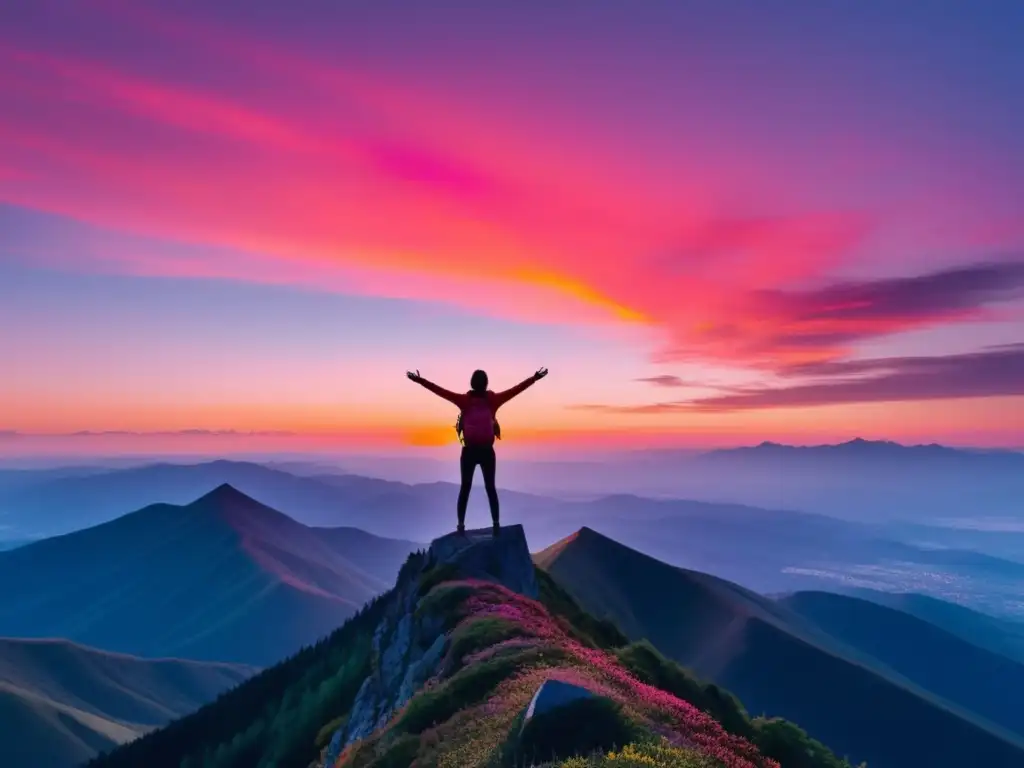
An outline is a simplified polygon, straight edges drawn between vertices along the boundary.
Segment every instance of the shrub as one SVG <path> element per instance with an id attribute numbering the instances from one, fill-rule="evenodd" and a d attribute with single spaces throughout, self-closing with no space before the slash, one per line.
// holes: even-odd
<path id="1" fill-rule="evenodd" d="M 452 634 L 450 656 L 457 669 L 466 656 L 506 640 L 527 635 L 527 630 L 517 623 L 498 617 L 485 617 L 464 621 Z"/>
<path id="2" fill-rule="evenodd" d="M 334 719 L 322 727 L 317 734 L 315 741 L 315 745 L 318 750 L 322 749 L 327 746 L 336 731 L 344 725 L 349 716 L 345 715 Z"/>
<path id="3" fill-rule="evenodd" d="M 455 625 L 462 616 L 460 609 L 462 605 L 474 592 L 474 587 L 468 584 L 460 583 L 447 584 L 443 583 L 431 589 L 419 602 L 415 611 L 417 619 L 430 613 L 444 618 L 444 629 L 449 629 Z"/>
<path id="4" fill-rule="evenodd" d="M 596 751 L 605 751 L 624 746 L 650 735 L 624 713 L 620 704 L 610 699 L 598 696 L 574 701 L 550 711 L 533 717 L 526 723 L 518 744 L 518 755 L 536 760 L 550 760 L 590 754 Z"/>
<path id="5" fill-rule="evenodd" d="M 825 745 L 812 738 L 795 724 L 780 718 L 756 718 L 753 722 L 755 733 L 752 739 L 763 754 L 778 761 L 786 768 L 849 768 L 849 763 L 836 757 Z"/>
<path id="6" fill-rule="evenodd" d="M 747 714 L 738 700 L 731 694 L 715 685 L 702 683 L 677 663 L 666 658 L 645 639 L 618 650 L 616 654 L 621 663 L 643 682 L 670 693 L 714 717 L 728 732 L 750 739 L 754 731 Z"/>
<path id="7" fill-rule="evenodd" d="M 496 686 L 539 655 L 533 649 L 514 655 L 499 657 L 474 664 L 461 670 L 440 686 L 423 691 L 412 698 L 398 719 L 395 727 L 406 733 L 418 734 L 433 726 L 444 722 L 460 710 L 478 702 L 488 695 Z"/>
<path id="8" fill-rule="evenodd" d="M 716 760 L 691 750 L 655 743 L 630 744 L 619 751 L 615 751 L 584 757 L 574 757 L 560 762 L 551 768 L 718 768 L 719 764 Z"/>
<path id="9" fill-rule="evenodd" d="M 409 768 L 419 752 L 420 742 L 419 737 L 409 734 L 401 734 L 390 744 L 384 752 L 368 764 L 368 768 Z"/>
<path id="10" fill-rule="evenodd" d="M 421 597 L 427 594 L 434 587 L 447 581 L 455 580 L 459 575 L 458 567 L 451 563 L 441 563 L 430 568 L 422 573 L 419 578 L 417 594 Z"/>

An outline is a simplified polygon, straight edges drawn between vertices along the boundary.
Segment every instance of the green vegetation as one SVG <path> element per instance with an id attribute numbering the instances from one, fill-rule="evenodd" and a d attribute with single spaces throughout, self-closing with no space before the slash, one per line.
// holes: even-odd
<path id="1" fill-rule="evenodd" d="M 537 649 L 531 649 L 512 655 L 498 657 L 472 665 L 459 671 L 437 688 L 421 692 L 413 697 L 395 724 L 395 728 L 405 732 L 418 734 L 433 726 L 445 722 L 461 709 L 476 704 L 494 690 L 500 682 L 508 678 L 539 655 Z"/>
<path id="2" fill-rule="evenodd" d="M 323 748 L 328 745 L 334 733 L 347 722 L 349 716 L 345 715 L 336 718 L 325 725 L 318 731 L 315 741 L 315 745 L 318 750 Z"/>
<path id="3" fill-rule="evenodd" d="M 563 619 L 572 636 L 592 647 L 611 649 L 622 647 L 629 643 L 628 638 L 610 621 L 597 619 L 582 609 L 574 599 L 545 571 L 539 568 L 534 568 L 540 592 L 539 599 L 553 616 Z"/>
<path id="4" fill-rule="evenodd" d="M 621 750 L 615 750 L 586 757 L 574 757 L 551 765 L 550 768 L 719 768 L 720 762 L 694 751 L 655 743 L 630 744 Z"/>
<path id="5" fill-rule="evenodd" d="M 677 663 L 666 658 L 645 639 L 618 650 L 616 654 L 621 663 L 643 682 L 669 692 L 708 713 L 722 724 L 726 730 L 749 739 L 753 739 L 754 729 L 741 703 L 729 693 L 712 684 L 706 684 L 699 681 L 688 671 Z"/>
<path id="6" fill-rule="evenodd" d="M 713 716 L 729 732 L 743 737 L 755 744 L 764 755 L 779 761 L 784 768 L 851 768 L 849 763 L 836 757 L 826 746 L 808 736 L 802 729 L 783 719 L 750 718 L 736 697 L 715 685 L 701 682 L 679 664 L 665 657 L 647 641 L 640 641 L 619 649 L 616 654 L 621 663 L 642 681 L 673 694 Z"/>
<path id="7" fill-rule="evenodd" d="M 444 620 L 444 629 L 450 629 L 455 626 L 461 617 L 459 611 L 462 604 L 473 591 L 473 587 L 459 583 L 443 583 L 434 587 L 420 599 L 415 610 L 417 620 L 428 614 L 439 616 Z"/>
<path id="8" fill-rule="evenodd" d="M 799 726 L 780 718 L 757 718 L 752 721 L 755 731 L 754 740 L 764 754 L 774 757 L 785 768 L 849 768 L 849 762 L 836 758 L 824 745 L 810 737 Z M 861 763 L 859 768 L 866 768 L 867 763 Z"/>
<path id="9" fill-rule="evenodd" d="M 464 658 L 473 653 L 493 646 L 503 641 L 529 634 L 527 628 L 509 620 L 497 617 L 487 617 L 463 622 L 452 633 L 449 655 L 456 668 L 461 668 Z"/>
<path id="10" fill-rule="evenodd" d="M 387 594 L 367 604 L 334 633 L 234 688 L 200 710 L 142 738 L 91 760 L 86 768 L 272 768 L 306 768 L 318 753 L 317 742 L 330 737 L 325 725 L 346 714 L 369 670 L 372 634 L 383 615 Z"/>
<path id="11" fill-rule="evenodd" d="M 433 587 L 446 581 L 450 581 L 458 578 L 458 570 L 454 564 L 450 563 L 444 563 L 433 566 L 422 573 L 418 580 L 418 585 L 417 594 L 421 597 L 429 592 Z"/>

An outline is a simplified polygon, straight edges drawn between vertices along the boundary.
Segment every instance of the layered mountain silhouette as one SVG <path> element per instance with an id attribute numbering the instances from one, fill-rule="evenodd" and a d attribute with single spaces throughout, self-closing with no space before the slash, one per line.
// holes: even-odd
<path id="1" fill-rule="evenodd" d="M 254 668 L 238 665 L 168 659 L 149 660 L 97 650 L 62 640 L 31 640 L 0 638 L 0 764 L 6 768 L 72 768 L 98 754 L 195 710 L 259 671 Z"/>
<path id="2" fill-rule="evenodd" d="M 36 471 L 21 480 L 0 484 L 0 523 L 19 538 L 54 536 L 101 524 L 154 502 L 184 505 L 225 483 L 309 526 L 350 526 L 382 536 L 399 535 L 426 542 L 453 523 L 456 486 L 443 482 L 416 485 L 348 474 L 297 475 L 253 462 L 220 460 L 191 464 L 158 463 L 129 468 L 60 473 Z M 547 499 L 503 491 L 503 506 L 508 513 L 521 508 L 542 511 Z M 482 493 L 471 499 L 471 509 L 483 511 L 487 505 Z M 439 529 L 437 520 L 444 519 L 444 526 Z"/>
<path id="3" fill-rule="evenodd" d="M 159 503 L 98 526 L 0 553 L 0 584 L 17 584 L 19 588 L 0 591 L 0 635 L 31 637 L 62 637 L 100 648 L 150 657 L 163 656 L 268 665 L 332 631 L 368 600 L 387 589 L 405 556 L 417 546 L 411 542 L 383 539 L 350 529 L 328 530 L 310 528 L 246 496 L 229 485 L 223 485 L 185 507 Z"/>
<path id="4" fill-rule="evenodd" d="M 561 766 L 570 755 L 589 755 L 586 765 L 704 766 L 727 765 L 731 768 L 850 768 L 786 721 L 751 721 L 727 693 L 702 686 L 645 643 L 633 644 L 612 626 L 589 617 L 555 581 L 534 566 L 522 526 L 505 526 L 495 538 L 489 528 L 444 536 L 407 559 L 393 588 L 321 643 L 256 676 L 203 709 L 90 763 L 91 768 L 356 768 L 434 765 L 468 768 L 491 766 Z"/>
<path id="5" fill-rule="evenodd" d="M 806 618 L 835 638 L 867 654 L 928 691 L 1024 737 L 1024 712 L 1019 705 L 1020 695 L 1024 688 L 1024 666 L 1006 657 L 978 647 L 926 621 L 898 610 L 853 597 L 822 592 L 801 592 L 780 599 L 781 604 Z"/>
<path id="6" fill-rule="evenodd" d="M 1000 619 L 972 609 L 922 594 L 885 592 L 866 589 L 853 590 L 855 595 L 879 604 L 893 608 L 928 622 L 977 646 L 999 654 L 1024 664 L 1024 623 Z"/>
<path id="7" fill-rule="evenodd" d="M 973 765 L 1014 766 L 1024 764 L 1022 743 L 1006 730 L 989 724 L 963 708 L 937 698 L 863 649 L 837 638 L 791 608 L 721 579 L 667 565 L 586 528 L 536 555 L 535 560 L 596 617 L 612 619 L 631 638 L 647 638 L 664 653 L 739 696 L 748 711 L 791 719 L 836 752 L 878 768 L 901 768 L 908 765 L 951 766 Z"/>

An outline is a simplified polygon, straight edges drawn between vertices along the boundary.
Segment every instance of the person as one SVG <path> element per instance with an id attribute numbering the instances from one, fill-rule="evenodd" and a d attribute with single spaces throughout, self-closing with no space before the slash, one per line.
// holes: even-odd
<path id="1" fill-rule="evenodd" d="M 498 536 L 500 529 L 499 501 L 495 484 L 496 470 L 495 438 L 501 436 L 495 416 L 499 408 L 548 374 L 547 368 L 540 368 L 536 373 L 508 390 L 496 393 L 488 389 L 488 375 L 482 370 L 475 370 L 470 379 L 471 390 L 464 394 L 449 391 L 420 376 L 419 370 L 406 372 L 409 379 L 457 406 L 461 410 L 457 428 L 461 433 L 463 444 L 460 460 L 461 483 L 457 504 L 457 533 L 465 535 L 465 516 L 476 466 L 480 465 L 491 513 L 493 535 Z"/>

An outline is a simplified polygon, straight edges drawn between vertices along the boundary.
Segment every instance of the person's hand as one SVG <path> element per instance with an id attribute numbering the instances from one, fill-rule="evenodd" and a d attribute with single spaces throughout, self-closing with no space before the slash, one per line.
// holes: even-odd
<path id="1" fill-rule="evenodd" d="M 544 378 L 548 373 L 547 367 L 542 367 L 534 374 L 534 378 L 537 380 Z"/>
<path id="2" fill-rule="evenodd" d="M 418 383 L 423 380 L 418 370 L 414 371 L 416 372 L 410 371 L 407 372 L 407 377 L 414 382 Z"/>

